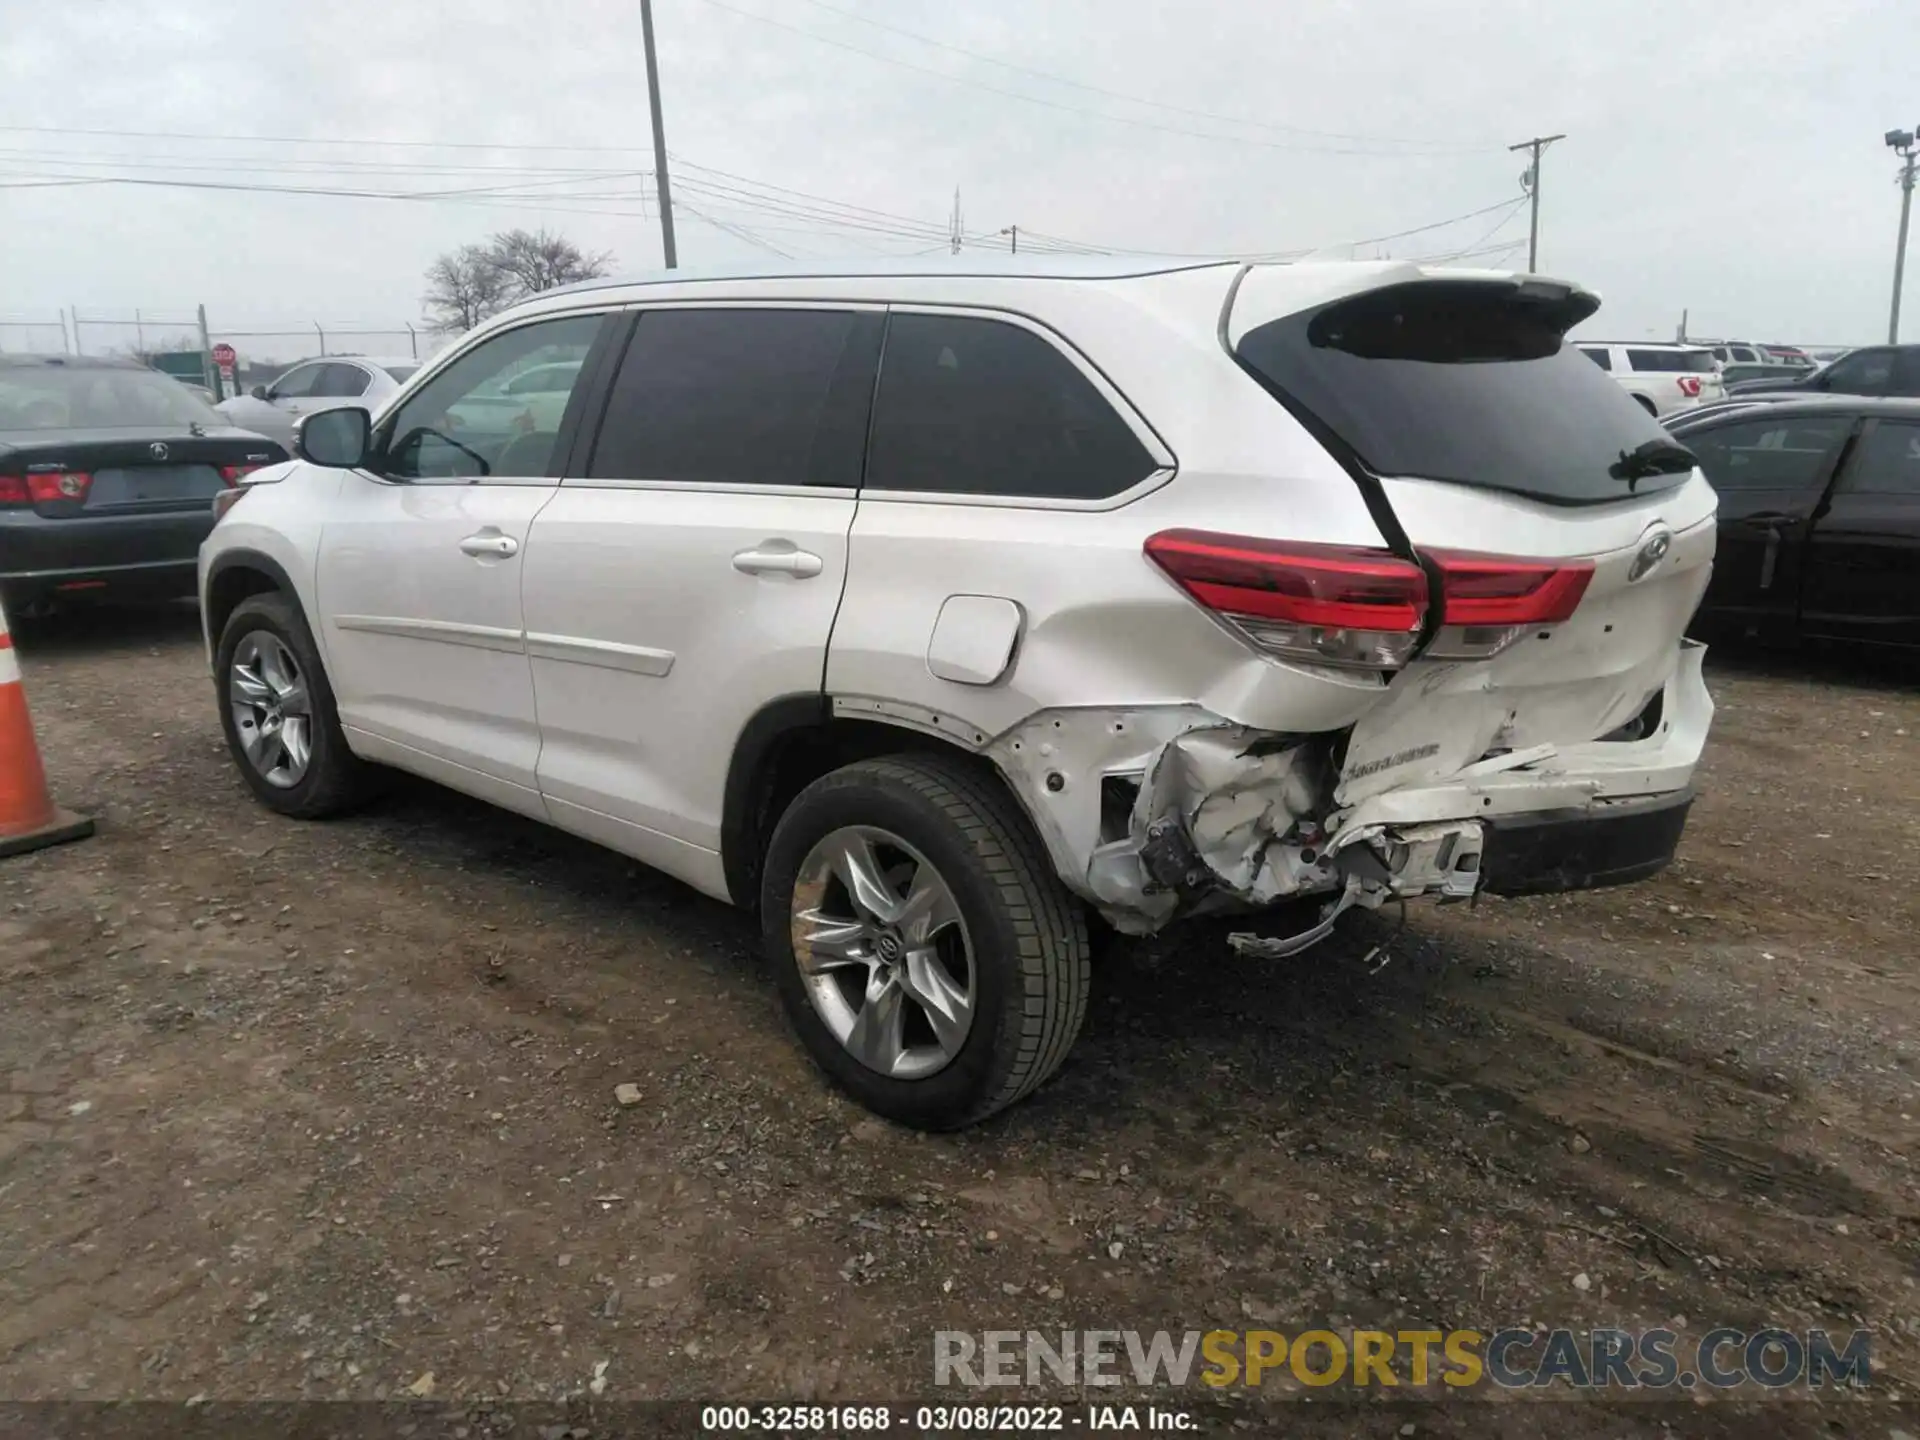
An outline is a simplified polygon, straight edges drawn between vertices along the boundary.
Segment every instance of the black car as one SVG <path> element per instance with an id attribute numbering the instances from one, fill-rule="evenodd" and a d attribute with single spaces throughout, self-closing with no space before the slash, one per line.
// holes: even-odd
<path id="1" fill-rule="evenodd" d="M 1820 369 L 1800 372 L 1799 378 L 1784 379 L 1766 378 L 1729 383 L 1726 388 L 1729 396 L 1746 396 L 1758 393 L 1861 395 L 1873 397 L 1920 397 L 1920 345 L 1865 347 L 1848 352 Z"/>
<path id="2" fill-rule="evenodd" d="M 1693 452 L 1719 496 L 1718 555 L 1694 629 L 1701 635 L 1752 635 L 1765 639 L 1816 638 L 1920 649 L 1920 400 L 1823 397 L 1727 408 L 1675 420 L 1670 428 Z"/>
<path id="3" fill-rule="evenodd" d="M 134 362 L 98 357 L 0 354 L 0 598 L 12 613 L 31 612 L 64 595 L 168 597 L 195 593 L 197 550 L 213 524 L 211 499 L 253 469 L 289 458 L 282 445 L 236 428 L 173 379 Z"/>

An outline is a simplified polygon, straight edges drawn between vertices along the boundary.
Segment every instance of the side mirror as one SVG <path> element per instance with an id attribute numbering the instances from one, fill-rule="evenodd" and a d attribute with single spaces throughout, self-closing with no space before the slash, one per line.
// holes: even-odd
<path id="1" fill-rule="evenodd" d="M 259 400 L 267 400 L 269 397 L 267 389 L 264 385 L 254 385 L 249 392 L 250 397 Z"/>
<path id="2" fill-rule="evenodd" d="M 294 451 L 298 457 L 313 464 L 331 468 L 357 468 L 366 462 L 371 436 L 371 417 L 366 408 L 347 406 L 312 412 L 297 421 L 294 428 Z"/>

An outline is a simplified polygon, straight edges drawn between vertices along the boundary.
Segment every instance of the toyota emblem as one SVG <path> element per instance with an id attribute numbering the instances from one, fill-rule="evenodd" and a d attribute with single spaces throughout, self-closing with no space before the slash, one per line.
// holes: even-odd
<path id="1" fill-rule="evenodd" d="M 169 456 L 169 448 L 164 442 L 153 442 L 149 447 L 149 452 L 152 458 L 159 461 L 165 461 Z"/>
<path id="2" fill-rule="evenodd" d="M 1670 552 L 1673 541 L 1673 534 L 1664 527 L 1656 526 L 1651 530 L 1643 541 L 1626 576 L 1629 583 L 1635 582 L 1643 578 L 1660 564 Z"/>

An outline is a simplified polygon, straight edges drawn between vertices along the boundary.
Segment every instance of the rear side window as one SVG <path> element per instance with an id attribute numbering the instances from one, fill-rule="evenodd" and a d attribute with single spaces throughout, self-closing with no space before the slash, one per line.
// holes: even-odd
<path id="1" fill-rule="evenodd" d="M 1829 458 L 1851 430 L 1852 418 L 1839 416 L 1792 419 L 1760 419 L 1706 429 L 1688 429 L 1683 441 L 1695 454 L 1713 487 L 1726 492 L 1764 490 L 1799 492 L 1813 489 L 1820 481 Z"/>
<path id="2" fill-rule="evenodd" d="M 866 477 L 868 489 L 1032 498 L 1097 499 L 1118 495 L 1154 473 L 1158 463 L 1087 377 L 1052 344 L 1025 328 L 985 318 L 896 312 L 890 320 L 876 399 Z"/>
<path id="3" fill-rule="evenodd" d="M 608 406 L 587 470 L 588 478 L 746 485 L 857 487 L 882 318 L 878 313 L 787 309 L 663 309 L 642 314 L 611 389 Z"/>
<path id="4" fill-rule="evenodd" d="M 1712 373 L 1715 369 L 1714 358 L 1709 351 L 1671 350 L 1630 348 L 1626 351 L 1631 368 L 1636 371 L 1672 373 Z"/>
<path id="5" fill-rule="evenodd" d="M 1896 352 L 1890 349 L 1877 349 L 1852 353 L 1836 361 L 1823 372 L 1824 389 L 1837 393 L 1876 395 L 1885 393 L 1892 379 Z"/>
<path id="6" fill-rule="evenodd" d="M 1864 438 L 1846 472 L 1841 488 L 1849 492 L 1900 495 L 1920 498 L 1920 425 L 1882 421 Z"/>
<path id="7" fill-rule="evenodd" d="M 1592 348 L 1582 348 L 1581 353 L 1591 360 L 1603 371 L 1611 371 L 1613 367 L 1610 352 L 1604 349 Z"/>
<path id="8" fill-rule="evenodd" d="M 1675 487 L 1686 474 L 1662 474 L 1640 479 L 1631 490 L 1622 475 L 1621 454 L 1669 437 L 1649 413 L 1562 337 L 1566 328 L 1590 313 L 1557 292 L 1545 296 L 1507 282 L 1432 281 L 1389 287 L 1260 325 L 1247 333 L 1236 347 L 1240 360 L 1329 445 L 1380 476 L 1432 479 L 1524 495 L 1555 504 L 1603 503 Z"/>
<path id="9" fill-rule="evenodd" d="M 369 377 L 356 366 L 338 363 L 333 363 L 319 367 L 320 372 L 318 380 L 310 393 L 316 397 L 333 398 L 348 398 L 357 397 L 364 393 L 369 383 Z"/>

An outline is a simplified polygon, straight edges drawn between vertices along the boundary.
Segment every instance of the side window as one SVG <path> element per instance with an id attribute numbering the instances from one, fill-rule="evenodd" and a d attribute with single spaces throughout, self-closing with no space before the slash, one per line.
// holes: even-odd
<path id="1" fill-rule="evenodd" d="M 1091 382 L 1055 346 L 1029 330 L 1004 322 L 972 317 L 897 312 L 890 320 L 875 405 L 866 480 L 869 489 L 1033 498 L 1097 499 L 1116 495 L 1144 479 L 1157 468 L 1155 460 Z"/>
<path id="2" fill-rule="evenodd" d="M 273 399 L 289 399 L 306 398 L 314 395 L 325 367 L 320 364 L 305 364 L 292 368 L 272 384 L 270 392 Z"/>
<path id="3" fill-rule="evenodd" d="M 1796 420 L 1764 419 L 1720 426 L 1708 431 L 1694 431 L 1684 436 L 1684 443 L 1696 454 L 1711 484 L 1720 491 L 1761 490 L 1799 491 L 1812 489 L 1819 481 L 1829 456 L 1849 432 L 1852 422 L 1850 417 L 1822 417 Z"/>
<path id="4" fill-rule="evenodd" d="M 318 367 L 320 372 L 318 381 L 311 393 L 317 397 L 336 398 L 354 398 L 364 394 L 369 385 L 369 376 L 357 366 L 343 363 L 331 363 Z"/>
<path id="5" fill-rule="evenodd" d="M 1920 424 L 1881 421 L 1864 437 L 1846 468 L 1839 489 L 1853 493 L 1892 494 L 1920 498 Z"/>
<path id="6" fill-rule="evenodd" d="M 1897 396 L 1920 397 L 1920 347 L 1903 347 L 1898 351 L 1893 380 L 1889 393 Z"/>
<path id="7" fill-rule="evenodd" d="M 1610 351 L 1599 348 L 1582 348 L 1581 353 L 1591 360 L 1603 371 L 1611 371 L 1613 367 Z"/>
<path id="8" fill-rule="evenodd" d="M 587 314 L 537 322 L 495 334 L 457 357 L 406 401 L 383 428 L 382 474 L 405 480 L 470 480 L 486 477 L 548 477 L 556 443 L 572 387 L 535 397 L 506 394 L 507 383 L 531 366 L 562 362 L 581 367 L 605 317 Z"/>
<path id="9" fill-rule="evenodd" d="M 1838 360 L 1825 371 L 1823 388 L 1839 393 L 1873 395 L 1884 394 L 1891 383 L 1895 351 L 1883 348 L 1858 352 Z"/>
<path id="10" fill-rule="evenodd" d="M 587 478 L 746 485 L 853 487 L 859 486 L 861 457 L 882 319 L 877 312 L 761 308 L 667 309 L 643 313 L 610 390 L 607 409 L 587 467 Z"/>

